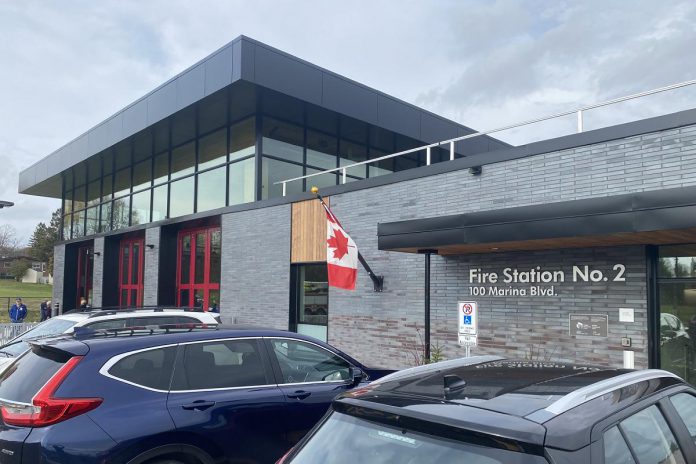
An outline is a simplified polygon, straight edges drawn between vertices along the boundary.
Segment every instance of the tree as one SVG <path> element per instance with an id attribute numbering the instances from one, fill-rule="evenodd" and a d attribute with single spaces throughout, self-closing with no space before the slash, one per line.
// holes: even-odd
<path id="1" fill-rule="evenodd" d="M 31 267 L 31 263 L 25 259 L 17 259 L 11 263 L 8 269 L 8 274 L 12 275 L 16 281 L 20 282 L 26 273 Z"/>
<path id="2" fill-rule="evenodd" d="M 58 243 L 60 236 L 61 210 L 58 209 L 53 212 L 49 225 L 41 222 L 37 225 L 29 241 L 29 248 L 31 256 L 40 261 L 47 263 L 47 269 L 49 273 L 53 274 L 53 262 L 54 246 Z"/>
<path id="3" fill-rule="evenodd" d="M 12 225 L 4 224 L 0 226 L 0 256 L 6 256 L 14 254 L 14 253 L 18 247 L 19 242 L 16 236 L 16 231 Z"/>

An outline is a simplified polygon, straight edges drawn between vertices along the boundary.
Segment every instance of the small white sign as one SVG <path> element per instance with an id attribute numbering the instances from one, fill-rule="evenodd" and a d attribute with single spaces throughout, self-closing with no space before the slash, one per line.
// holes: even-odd
<path id="1" fill-rule="evenodd" d="M 631 323 L 635 322 L 634 317 L 634 309 L 632 308 L 619 308 L 619 321 L 622 322 L 627 322 Z"/>
<path id="2" fill-rule="evenodd" d="M 459 345 L 462 346 L 477 346 L 477 335 L 465 335 L 459 334 L 458 341 L 459 339 Z"/>
<path id="3" fill-rule="evenodd" d="M 461 335 L 477 335 L 478 331 L 477 310 L 478 310 L 476 302 L 458 302 L 458 315 L 459 319 L 458 324 L 459 328 L 457 332 Z"/>

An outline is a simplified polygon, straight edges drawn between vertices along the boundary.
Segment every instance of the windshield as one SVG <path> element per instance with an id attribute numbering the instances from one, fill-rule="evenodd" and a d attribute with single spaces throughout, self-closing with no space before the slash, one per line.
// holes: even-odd
<path id="1" fill-rule="evenodd" d="M 25 332 L 5 345 L 0 347 L 0 351 L 15 358 L 27 350 L 29 346 L 24 340 L 36 338 L 42 338 L 61 334 L 73 326 L 78 322 L 64 319 L 50 319 Z"/>
<path id="2" fill-rule="evenodd" d="M 398 429 L 339 413 L 333 412 L 330 416 L 292 459 L 291 464 L 352 464 L 356 462 L 370 464 L 394 463 L 409 464 L 431 463 L 446 464 L 530 464 L 547 463 L 542 457 L 499 449 L 494 449 L 440 437 L 422 434 L 403 429 Z"/>

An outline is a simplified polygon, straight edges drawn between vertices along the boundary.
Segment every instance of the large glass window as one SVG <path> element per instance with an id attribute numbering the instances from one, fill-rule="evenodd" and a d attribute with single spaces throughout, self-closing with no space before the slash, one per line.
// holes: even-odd
<path id="1" fill-rule="evenodd" d="M 152 171 L 151 158 L 135 165 L 133 173 L 133 190 L 134 192 L 151 186 L 152 175 Z"/>
<path id="2" fill-rule="evenodd" d="M 225 198 L 226 192 L 225 187 L 227 183 L 226 178 L 226 166 L 218 168 L 198 174 L 198 180 L 197 211 L 201 212 L 223 207 L 225 206 Z"/>
<path id="3" fill-rule="evenodd" d="M 660 363 L 662 368 L 673 372 L 690 382 L 696 382 L 696 245 L 660 246 L 659 251 L 658 273 L 659 281 L 659 310 Z"/>
<path id="4" fill-rule="evenodd" d="M 126 168 L 116 172 L 114 182 L 114 197 L 117 198 L 125 195 L 129 193 L 131 184 L 131 177 L 130 168 Z"/>
<path id="5" fill-rule="evenodd" d="M 176 179 L 185 176 L 194 172 L 195 160 L 195 142 L 191 142 L 176 148 L 172 151 L 171 164 L 171 179 Z"/>
<path id="6" fill-rule="evenodd" d="M 304 137 L 302 127 L 271 118 L 263 118 L 263 139 L 262 143 L 264 155 L 268 155 L 299 163 L 303 163 L 303 153 Z"/>
<path id="7" fill-rule="evenodd" d="M 227 129 L 223 129 L 201 138 L 199 144 L 199 152 L 198 169 L 199 171 L 225 163 L 227 159 Z"/>
<path id="8" fill-rule="evenodd" d="M 258 193 L 265 199 L 282 196 L 284 187 L 276 182 L 364 161 L 422 144 L 418 141 L 270 91 L 262 91 L 258 100 L 255 88 L 242 86 L 228 92 L 220 92 L 129 138 L 66 171 L 64 175 L 64 238 L 68 239 L 189 214 L 255 201 Z M 351 168 L 347 172 L 347 182 L 383 175 L 425 164 L 418 153 L 409 156 Z M 297 194 L 313 186 L 328 187 L 342 183 L 341 171 L 286 184 L 286 195 Z M 678 268 L 666 266 L 663 270 L 666 277 L 681 277 L 686 272 L 696 279 L 696 271 L 690 269 L 680 260 Z M 433 163 L 439 159 L 437 150 L 433 150 Z M 255 115 L 259 102 L 261 115 Z M 257 141 L 263 152 L 257 154 Z"/>
<path id="9" fill-rule="evenodd" d="M 230 144 L 230 161 L 244 158 L 255 154 L 255 142 L 256 138 L 255 127 L 255 118 L 249 118 L 234 124 L 230 126 L 230 132 L 231 137 Z"/>
<path id="10" fill-rule="evenodd" d="M 85 212 L 86 219 L 85 230 L 85 235 L 87 236 L 95 234 L 99 232 L 99 206 L 88 208 Z"/>
<path id="11" fill-rule="evenodd" d="M 282 185 L 275 182 L 291 178 L 303 176 L 303 166 L 274 159 L 264 157 L 262 160 L 262 199 L 264 199 L 282 196 Z M 303 191 L 302 185 L 301 181 L 287 183 L 286 195 L 300 193 Z"/>
<path id="12" fill-rule="evenodd" d="M 150 222 L 150 206 L 151 190 L 145 190 L 132 196 L 131 217 L 131 225 L 144 224 Z"/>
<path id="13" fill-rule="evenodd" d="M 233 163 L 229 165 L 229 205 L 245 203 L 254 201 L 255 193 L 255 158 L 251 157 L 244 160 Z"/>
<path id="14" fill-rule="evenodd" d="M 168 185 L 165 184 L 160 186 L 153 189 L 152 221 L 158 221 L 167 218 L 167 207 L 168 189 Z"/>
<path id="15" fill-rule="evenodd" d="M 192 214 L 194 210 L 194 177 L 190 177 L 170 183 L 170 202 L 169 206 L 170 210 L 170 217 L 177 217 Z"/>
<path id="16" fill-rule="evenodd" d="M 292 284 L 293 288 L 291 305 L 291 324 L 294 331 L 317 338 L 323 341 L 327 341 L 328 316 L 329 304 L 328 279 L 327 267 L 325 263 L 318 264 L 308 264 L 292 265 Z"/>

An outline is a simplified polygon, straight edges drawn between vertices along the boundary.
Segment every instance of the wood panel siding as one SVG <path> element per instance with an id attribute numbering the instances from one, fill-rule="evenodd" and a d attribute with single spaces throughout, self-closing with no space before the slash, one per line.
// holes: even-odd
<path id="1" fill-rule="evenodd" d="M 309 200 L 301 202 L 292 203 L 292 232 L 291 263 L 299 263 L 326 261 L 326 219 L 325 212 L 321 204 L 318 200 Z M 325 197 L 325 202 L 329 205 L 329 199 Z"/>
<path id="2" fill-rule="evenodd" d="M 696 241 L 696 228 L 674 230 L 611 234 L 598 236 L 573 237 L 519 241 L 495 242 L 480 244 L 463 244 L 429 247 L 438 250 L 439 255 L 481 254 L 482 253 L 560 249 L 634 245 L 643 245 L 647 244 L 658 245 L 692 243 Z M 418 253 L 418 249 L 412 248 L 390 250 L 411 253 Z"/>

